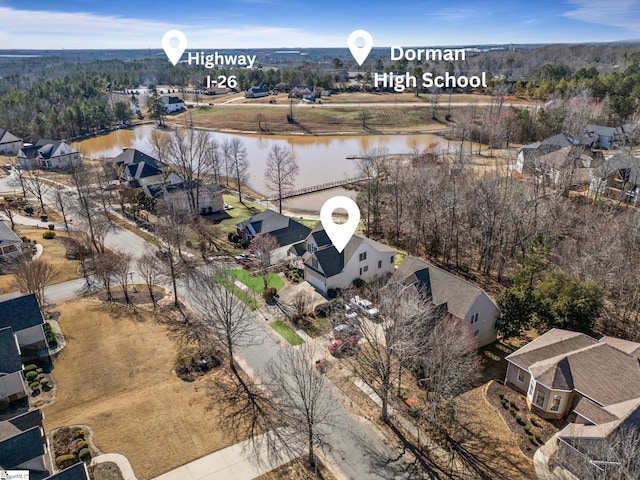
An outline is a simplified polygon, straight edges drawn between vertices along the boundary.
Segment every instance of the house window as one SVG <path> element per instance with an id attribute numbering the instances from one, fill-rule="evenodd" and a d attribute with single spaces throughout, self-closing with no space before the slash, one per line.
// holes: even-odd
<path id="1" fill-rule="evenodd" d="M 473 324 L 477 322 L 478 321 L 479 313 L 476 313 L 471 316 L 471 320 L 470 323 Z"/>
<path id="2" fill-rule="evenodd" d="M 545 407 L 544 406 L 545 398 L 545 392 L 538 389 L 535 400 L 535 404 L 541 408 Z"/>
<path id="3" fill-rule="evenodd" d="M 380 269 L 382 266 L 382 262 L 380 259 L 378 262 L 378 268 Z"/>
<path id="4" fill-rule="evenodd" d="M 560 408 L 561 400 L 561 396 L 559 395 L 554 395 L 553 400 L 553 402 L 550 410 L 554 412 L 558 412 Z"/>
<path id="5" fill-rule="evenodd" d="M 532 398 L 535 386 L 535 382 L 532 377 L 530 384 L 528 392 L 528 397 L 531 398 Z"/>
<path id="6" fill-rule="evenodd" d="M 525 379 L 525 372 L 522 370 L 518 370 L 517 378 L 518 382 L 523 383 Z"/>
<path id="7" fill-rule="evenodd" d="M 359 261 L 361 261 L 366 260 L 367 256 L 367 252 L 363 252 L 359 254 Z"/>
<path id="8" fill-rule="evenodd" d="M 307 243 L 307 248 L 308 252 L 313 253 L 316 251 L 315 245 L 310 243 L 308 245 Z"/>
<path id="9" fill-rule="evenodd" d="M 368 270 L 368 266 L 364 266 L 362 270 L 364 271 L 362 272 L 367 272 Z"/>
<path id="10" fill-rule="evenodd" d="M 316 258 L 312 258 L 312 267 L 316 269 L 318 268 L 318 262 Z"/>
<path id="11" fill-rule="evenodd" d="M 362 266 L 359 270 L 359 276 L 362 276 L 363 268 L 362 270 Z"/>
<path id="12" fill-rule="evenodd" d="M 394 262 L 394 258 L 393 254 L 390 258 L 390 264 L 393 264 Z"/>

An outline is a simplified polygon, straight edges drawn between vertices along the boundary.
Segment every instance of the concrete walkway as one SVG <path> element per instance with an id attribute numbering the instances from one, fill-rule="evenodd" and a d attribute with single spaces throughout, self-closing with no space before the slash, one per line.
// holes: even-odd
<path id="1" fill-rule="evenodd" d="M 159 476 L 154 480 L 251 480 L 280 466 L 291 461 L 295 458 L 285 454 L 281 460 L 273 463 L 265 461 L 258 465 L 249 439 L 248 440 L 213 453 Z M 266 448 L 259 453 L 262 457 L 266 455 Z"/>

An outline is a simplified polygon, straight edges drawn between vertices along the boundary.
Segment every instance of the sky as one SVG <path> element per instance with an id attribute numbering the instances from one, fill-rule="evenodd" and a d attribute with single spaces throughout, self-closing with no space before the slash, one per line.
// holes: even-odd
<path id="1" fill-rule="evenodd" d="M 348 35 L 354 30 L 365 29 L 373 36 L 375 47 L 401 46 L 434 47 L 517 43 L 584 43 L 640 39 L 640 0 L 520 0 L 478 1 L 450 0 L 446 2 L 411 0 L 400 2 L 374 0 L 305 2 L 290 0 L 178 0 L 169 2 L 156 0 L 0 0 L 0 49 L 102 49 L 159 48 L 163 34 L 170 29 L 182 30 L 188 38 L 188 49 L 331 47 L 345 47 Z"/>

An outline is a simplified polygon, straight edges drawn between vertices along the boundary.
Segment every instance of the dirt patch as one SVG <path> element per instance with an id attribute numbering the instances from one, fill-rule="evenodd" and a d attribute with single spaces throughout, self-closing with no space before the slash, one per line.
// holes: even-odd
<path id="1" fill-rule="evenodd" d="M 535 451 L 554 435 L 566 423 L 562 421 L 547 421 L 532 413 L 527 406 L 525 396 L 510 388 L 495 382 L 490 382 L 486 390 L 486 399 L 499 414 L 512 433 L 512 437 L 522 453 L 532 459 Z M 500 394 L 504 397 L 503 403 Z"/>
<path id="2" fill-rule="evenodd" d="M 120 453 L 128 458 L 139 480 L 146 480 L 242 440 L 221 429 L 219 422 L 221 407 L 208 393 L 207 384 L 220 381 L 226 374 L 225 370 L 217 369 L 190 383 L 180 380 L 172 370 L 178 349 L 174 340 L 176 333 L 166 324 L 153 321 L 161 313 L 137 308 L 135 313 L 123 308 L 113 309 L 93 297 L 57 304 L 60 325 L 68 344 L 55 361 L 53 373 L 57 384 L 56 400 L 44 408 L 46 431 L 69 425 L 84 424 L 92 429 L 94 446 L 102 453 Z"/>
<path id="3" fill-rule="evenodd" d="M 123 477 L 118 467 L 115 463 L 111 462 L 103 462 L 89 468 L 90 475 L 93 480 L 123 480 Z"/>
<path id="4" fill-rule="evenodd" d="M 200 347 L 193 345 L 189 345 L 182 348 L 177 354 L 174 369 L 177 376 L 183 380 L 191 382 L 204 375 L 221 364 L 221 360 L 224 356 L 220 350 L 213 347 Z"/>
<path id="5" fill-rule="evenodd" d="M 128 290 L 130 305 L 144 305 L 153 303 L 146 285 L 135 284 L 137 285 L 129 285 Z M 111 287 L 112 298 L 110 302 L 116 305 L 127 305 L 125 298 L 124 293 L 120 287 Z M 156 302 L 160 301 L 166 296 L 166 292 L 163 288 L 153 287 L 153 292 Z M 99 300 L 106 302 L 108 301 L 107 295 L 104 291 L 97 294 Z"/>

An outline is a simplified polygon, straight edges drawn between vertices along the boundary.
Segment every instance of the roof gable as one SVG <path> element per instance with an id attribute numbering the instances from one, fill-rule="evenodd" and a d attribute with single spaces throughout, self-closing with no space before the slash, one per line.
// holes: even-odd
<path id="1" fill-rule="evenodd" d="M 4 129 L 0 128 L 0 144 L 4 144 L 16 142 L 21 140 L 10 132 Z"/>
<path id="2" fill-rule="evenodd" d="M 14 231 L 8 226 L 4 223 L 0 221 L 0 246 L 5 246 L 13 244 L 18 244 L 23 242 Z"/>

